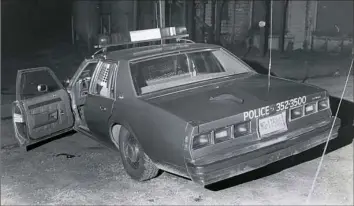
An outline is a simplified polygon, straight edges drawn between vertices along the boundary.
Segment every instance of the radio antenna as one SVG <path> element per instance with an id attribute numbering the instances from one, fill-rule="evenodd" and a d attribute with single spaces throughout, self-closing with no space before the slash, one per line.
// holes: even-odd
<path id="1" fill-rule="evenodd" d="M 332 135 L 333 129 L 336 121 L 333 121 L 329 134 L 328 134 L 326 142 L 320 159 L 315 175 L 312 183 L 311 188 L 308 194 L 306 201 L 306 205 L 308 205 L 309 204 L 312 197 L 313 191 L 314 191 L 316 182 L 323 163 L 325 154 L 326 154 L 329 142 Z M 348 82 L 350 78 L 351 73 L 352 73 L 354 58 L 352 57 L 351 65 L 350 65 L 344 86 L 337 109 L 335 114 L 335 118 L 333 119 L 337 119 L 339 112 L 341 107 L 342 101 L 346 92 L 347 86 L 348 86 Z"/>
<path id="2" fill-rule="evenodd" d="M 269 50 L 269 57 L 268 74 L 268 95 L 270 91 L 270 83 L 272 60 L 272 48 L 273 32 L 273 0 L 270 0 L 270 36 L 269 45 L 270 43 Z"/>

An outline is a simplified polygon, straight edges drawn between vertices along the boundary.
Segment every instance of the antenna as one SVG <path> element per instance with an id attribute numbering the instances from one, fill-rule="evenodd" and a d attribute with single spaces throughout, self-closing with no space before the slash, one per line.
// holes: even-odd
<path id="1" fill-rule="evenodd" d="M 268 93 L 269 95 L 270 87 L 270 83 L 271 77 L 270 79 L 271 74 L 272 58 L 272 48 L 273 32 L 273 0 L 270 0 L 270 8 L 271 6 L 270 11 L 270 39 L 269 43 L 270 43 L 269 49 L 269 53 L 270 57 L 269 57 L 268 74 Z"/>

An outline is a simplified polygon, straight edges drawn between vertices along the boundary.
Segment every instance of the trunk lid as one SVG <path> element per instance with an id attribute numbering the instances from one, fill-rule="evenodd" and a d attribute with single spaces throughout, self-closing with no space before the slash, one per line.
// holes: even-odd
<path id="1" fill-rule="evenodd" d="M 192 88 L 185 91 L 146 99 L 145 101 L 155 106 L 165 110 L 183 119 L 188 122 L 193 122 L 199 125 L 221 119 L 240 114 L 246 111 L 252 110 L 266 106 L 275 104 L 282 101 L 304 96 L 308 96 L 307 102 L 324 97 L 326 90 L 312 86 L 274 77 L 271 77 L 270 86 L 268 90 L 268 76 L 256 74 L 244 77 L 237 77 L 220 82 L 203 86 Z"/>

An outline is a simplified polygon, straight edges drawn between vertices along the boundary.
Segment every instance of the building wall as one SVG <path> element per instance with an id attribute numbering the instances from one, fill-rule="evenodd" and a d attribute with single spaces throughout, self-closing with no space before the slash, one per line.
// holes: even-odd
<path id="1" fill-rule="evenodd" d="M 74 29 L 76 34 L 77 39 L 81 39 L 83 43 L 88 43 L 90 40 L 92 44 L 95 38 L 96 38 L 100 31 L 100 26 L 99 17 L 100 13 L 99 8 L 99 1 L 95 1 L 94 0 L 90 1 L 75 1 L 73 4 Z"/>
<path id="2" fill-rule="evenodd" d="M 320 0 L 322 1 L 303 1 L 291 0 L 289 4 L 287 28 L 287 36 L 293 40 L 293 49 L 299 49 L 330 52 L 343 52 L 350 51 L 353 41 L 353 1 L 340 1 L 336 0 L 328 1 Z M 342 29 L 338 33 L 335 25 Z"/>
<path id="3" fill-rule="evenodd" d="M 325 1 L 318 1 L 318 17 L 316 25 L 316 32 L 325 35 L 330 36 L 353 35 L 353 1 L 343 0 L 329 0 Z M 337 25 L 338 29 L 334 26 Z"/>
<path id="4" fill-rule="evenodd" d="M 318 1 L 312 0 L 305 1 L 293 0 L 289 0 L 288 8 L 285 43 L 285 49 L 294 50 L 309 50 L 331 52 L 343 52 L 350 51 L 353 44 L 353 1 L 337 0 L 328 1 L 322 0 Z M 271 48 L 278 50 L 279 48 L 279 29 L 276 25 L 277 19 L 281 18 L 278 11 L 281 8 L 275 4 L 279 3 L 275 1 L 273 3 L 273 39 Z M 257 12 L 254 17 L 254 22 L 261 18 L 263 12 Z M 259 44 L 259 35 L 255 35 L 254 41 L 257 48 Z M 255 9 L 261 10 L 258 1 L 255 5 Z M 341 32 L 337 32 L 335 25 L 341 28 Z"/>
<path id="5" fill-rule="evenodd" d="M 308 3 L 308 1 L 291 1 L 289 2 L 288 13 L 288 21 L 287 23 L 288 27 L 287 31 L 287 35 L 293 37 L 293 49 L 303 49 L 304 43 L 304 42 L 307 38 L 305 28 L 307 14 L 306 7 Z"/>
<path id="6" fill-rule="evenodd" d="M 353 10 L 352 1 L 338 0 L 326 1 L 322 0 L 318 2 L 314 0 L 301 1 L 297 0 L 290 0 L 288 7 L 287 26 L 285 44 L 285 49 L 289 48 L 290 50 L 303 49 L 309 49 L 329 51 L 334 50 L 343 50 L 343 45 L 350 47 L 352 44 L 352 37 L 339 37 L 339 40 L 334 40 L 327 35 L 324 37 L 317 34 L 320 30 L 322 32 L 335 28 L 333 24 L 338 24 L 342 31 L 347 32 L 353 30 Z M 228 0 L 222 15 L 221 36 L 231 44 L 233 40 L 240 41 L 245 40 L 249 29 L 252 25 L 258 24 L 258 21 L 264 19 L 264 2 L 256 0 Z M 111 29 L 112 33 L 126 33 L 131 30 L 134 30 L 134 1 L 128 0 L 118 0 L 106 1 L 100 0 L 101 12 L 111 14 Z M 155 27 L 156 23 L 154 19 L 154 3 L 151 1 L 139 1 L 138 6 L 139 11 L 137 15 L 138 21 L 137 29 L 145 29 Z M 275 49 L 279 49 L 279 45 L 280 23 L 282 2 L 273 0 L 273 39 L 271 47 Z M 92 7 L 85 7 L 81 11 L 82 19 L 87 19 L 94 23 L 84 23 L 78 26 L 80 31 L 85 31 L 91 35 L 97 33 L 97 18 Z M 208 0 L 206 6 L 205 23 L 211 26 L 212 6 L 212 0 Z M 176 15 L 172 14 L 172 26 L 184 24 L 183 15 Z M 202 17 L 202 0 L 197 2 L 196 16 Z M 259 36 L 255 35 L 255 46 L 257 47 L 259 43 Z M 80 2 L 90 2 L 86 4 L 92 5 L 94 1 L 77 1 Z M 173 11 L 178 11 L 174 8 Z"/>
<path id="7" fill-rule="evenodd" d="M 134 1 L 130 0 L 118 0 L 114 1 L 101 1 L 101 12 L 104 14 L 110 14 L 111 16 L 111 32 L 114 33 L 126 33 L 131 30 L 135 30 L 135 28 L 133 28 L 135 24 L 133 15 L 134 11 Z"/>
<path id="8" fill-rule="evenodd" d="M 252 1 L 246 0 L 230 0 L 225 6 L 222 17 L 221 34 L 229 41 L 231 41 L 232 37 L 236 40 L 243 40 L 247 34 L 248 29 L 250 26 L 250 21 L 252 13 Z M 212 22 L 212 2 L 213 1 L 209 0 L 206 6 L 205 23 L 211 26 Z M 197 9 L 196 14 L 197 16 L 201 17 L 202 10 L 201 7 Z"/>
<path id="9" fill-rule="evenodd" d="M 126 36 L 129 31 L 134 30 L 136 25 L 134 21 L 136 20 L 133 15 L 134 15 L 134 1 L 128 0 L 114 0 L 110 1 L 98 0 L 94 0 L 86 1 L 76 0 L 73 4 L 74 27 L 78 38 L 79 39 L 83 40 L 83 42 L 91 42 L 91 44 L 96 44 L 98 35 L 102 32 L 106 34 L 110 31 L 112 35 L 112 40 L 116 41 L 120 41 Z M 109 17 L 110 15 L 110 28 L 109 25 Z"/>

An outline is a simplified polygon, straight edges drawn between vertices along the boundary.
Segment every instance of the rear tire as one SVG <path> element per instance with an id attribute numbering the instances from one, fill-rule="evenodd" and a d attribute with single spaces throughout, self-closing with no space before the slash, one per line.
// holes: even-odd
<path id="1" fill-rule="evenodd" d="M 145 153 L 143 149 L 135 136 L 133 135 L 126 129 L 123 126 L 120 131 L 119 138 L 119 150 L 123 164 L 125 170 L 130 177 L 135 180 L 140 181 L 144 181 L 152 179 L 158 175 L 159 170 Z"/>

